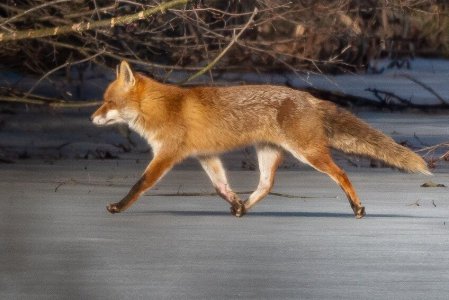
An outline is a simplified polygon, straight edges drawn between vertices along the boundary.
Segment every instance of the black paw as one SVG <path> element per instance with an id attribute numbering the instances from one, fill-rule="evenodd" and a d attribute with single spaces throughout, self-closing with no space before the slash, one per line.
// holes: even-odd
<path id="1" fill-rule="evenodd" d="M 359 206 L 351 205 L 352 208 L 354 212 L 354 214 L 357 219 L 361 219 L 362 218 L 366 215 L 365 208 L 364 206 Z"/>
<path id="2" fill-rule="evenodd" d="M 237 217 L 241 217 L 246 214 L 246 210 L 243 202 L 242 201 L 238 201 L 230 208 L 231 212 L 231 214 Z"/>
<path id="3" fill-rule="evenodd" d="M 112 203 L 114 204 L 110 204 L 106 206 L 106 208 L 111 214 L 120 213 L 121 211 L 121 209 L 118 203 Z"/>

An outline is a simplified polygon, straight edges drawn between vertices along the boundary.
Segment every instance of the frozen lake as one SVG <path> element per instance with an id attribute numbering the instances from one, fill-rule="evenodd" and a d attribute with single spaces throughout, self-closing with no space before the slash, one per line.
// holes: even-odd
<path id="1" fill-rule="evenodd" d="M 236 298 L 269 299 L 442 299 L 449 298 L 449 194 L 446 188 L 424 188 L 419 186 L 427 181 L 449 185 L 448 162 L 440 162 L 431 177 L 401 173 L 387 168 L 368 168 L 368 161 L 338 156 L 337 162 L 346 169 L 366 208 L 367 217 L 356 221 L 341 189 L 325 176 L 288 158 L 278 173 L 274 192 L 300 196 L 304 198 L 268 197 L 241 219 L 230 216 L 227 204 L 216 196 L 151 196 L 156 194 L 197 192 L 206 193 L 213 191 L 208 179 L 195 161 L 188 161 L 171 172 L 127 212 L 113 216 L 106 212 L 105 205 L 122 197 L 142 172 L 151 154 L 141 142 L 135 151 L 126 152 L 126 140 L 112 129 L 95 129 L 87 119 L 88 113 L 64 113 L 45 118 L 35 113 L 1 114 L 5 121 L 0 136 L 3 154 L 16 163 L 0 163 L 0 241 L 0 299 L 136 299 L 213 299 Z M 449 115 L 359 112 L 359 116 L 395 138 L 416 147 L 448 140 Z M 244 150 L 225 155 L 230 180 L 236 191 L 254 190 L 259 174 L 246 168 L 254 158 Z M 119 159 L 92 159 L 108 151 Z"/>
<path id="2" fill-rule="evenodd" d="M 151 150 L 135 135 L 126 136 L 126 129 L 96 128 L 87 120 L 91 110 L 52 112 L 33 108 L 29 112 L 3 109 L 0 113 L 0 229 L 0 299 L 234 299 L 449 299 L 449 194 L 446 187 L 422 188 L 422 184 L 428 181 L 449 186 L 449 163 L 444 161 L 438 162 L 432 177 L 402 173 L 388 168 L 370 168 L 370 161 L 336 154 L 336 162 L 346 170 L 366 208 L 367 216 L 361 220 L 356 220 L 341 190 L 327 177 L 288 157 L 280 167 L 273 192 L 296 196 L 292 198 L 270 195 L 240 220 L 231 216 L 227 204 L 216 196 L 207 195 L 214 190 L 196 160 L 188 160 L 177 167 L 124 214 L 111 215 L 105 211 L 106 204 L 119 200 L 139 177 L 151 157 Z M 387 69 L 388 62 L 377 61 L 376 69 L 384 72 L 373 74 L 347 74 L 342 76 L 290 75 L 274 75 L 258 77 L 253 74 L 228 74 L 221 80 L 285 84 L 300 88 L 309 87 L 345 93 L 378 101 L 367 88 L 390 91 L 415 103 L 438 104 L 439 100 L 421 85 L 408 79 L 413 77 L 449 102 L 449 65 L 447 61 L 416 59 L 408 69 Z M 356 109 L 355 113 L 369 123 L 415 150 L 449 140 L 449 113 L 387 113 Z M 223 156 L 235 191 L 247 191 L 256 188 L 259 173 L 253 170 L 256 162 L 252 149 L 243 149 Z M 35 90 L 56 97 L 61 90 L 72 96 L 88 99 L 99 98 L 111 76 L 95 69 L 83 82 L 72 81 L 70 86 L 43 81 Z M 20 85 L 27 91 L 37 79 L 2 72 L 0 79 L 2 86 Z M 203 196 L 189 197 L 185 193 L 199 193 Z M 174 81 L 185 78 L 187 74 L 178 74 Z M 434 154 L 440 155 L 448 149 L 442 149 Z"/>

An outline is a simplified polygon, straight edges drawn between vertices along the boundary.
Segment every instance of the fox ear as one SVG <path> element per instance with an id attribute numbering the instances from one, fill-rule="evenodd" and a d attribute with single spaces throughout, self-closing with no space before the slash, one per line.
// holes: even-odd
<path id="1" fill-rule="evenodd" d="M 136 81 L 132 71 L 129 65 L 126 61 L 122 61 L 120 65 L 120 66 L 117 77 L 118 79 L 129 86 L 134 86 Z"/>

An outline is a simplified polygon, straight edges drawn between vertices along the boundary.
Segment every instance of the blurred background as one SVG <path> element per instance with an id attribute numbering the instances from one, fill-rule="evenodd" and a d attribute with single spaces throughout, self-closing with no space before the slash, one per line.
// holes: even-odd
<path id="1" fill-rule="evenodd" d="M 449 54 L 449 5 L 447 1 L 417 0 L 385 1 L 378 0 L 298 1 L 265 0 L 231 1 L 180 1 L 169 10 L 158 10 L 144 19 L 135 21 L 127 20 L 113 27 L 105 26 L 80 32 L 74 28 L 71 33 L 52 32 L 47 36 L 33 38 L 33 33 L 40 30 L 88 22 L 93 23 L 113 18 L 117 20 L 157 6 L 160 1 L 108 1 L 104 0 L 86 1 L 28 1 L 6 0 L 0 5 L 1 31 L 4 36 L 31 29 L 31 34 L 20 40 L 1 43 L 0 57 L 4 68 L 15 71 L 43 75 L 57 67 L 67 69 L 83 60 L 91 65 L 114 67 L 120 59 L 127 59 L 148 72 L 181 70 L 194 71 L 211 61 L 232 41 L 236 33 L 245 30 L 235 44 L 214 67 L 215 76 L 225 71 L 290 72 L 302 72 L 306 70 L 315 72 L 338 73 L 352 71 L 366 71 L 378 58 L 388 58 L 400 65 L 415 57 L 434 57 L 447 58 Z M 245 26 L 256 8 L 253 22 Z"/>

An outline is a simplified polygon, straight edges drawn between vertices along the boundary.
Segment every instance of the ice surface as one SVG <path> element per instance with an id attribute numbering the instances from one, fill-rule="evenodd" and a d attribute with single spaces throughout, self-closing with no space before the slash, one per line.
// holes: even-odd
<path id="1" fill-rule="evenodd" d="M 207 177 L 194 160 L 189 160 L 168 173 L 153 190 L 149 191 L 127 212 L 116 215 L 107 214 L 105 204 L 121 199 L 138 179 L 151 157 L 151 150 L 135 134 L 128 139 L 115 128 L 96 128 L 87 119 L 92 110 L 44 112 L 37 110 L 0 113 L 0 157 L 11 159 L 14 163 L 0 163 L 0 299 L 347 299 L 449 299 L 449 194 L 446 188 L 421 188 L 422 184 L 429 180 L 449 186 L 448 162 L 439 162 L 432 177 L 403 173 L 387 168 L 369 168 L 367 161 L 337 155 L 337 162 L 346 170 L 367 210 L 367 217 L 356 221 L 341 189 L 326 176 L 287 157 L 277 175 L 274 192 L 299 196 L 303 198 L 268 197 L 241 219 L 231 216 L 227 204 L 217 196 L 186 197 L 182 193 L 190 192 L 211 193 L 213 189 Z M 449 140 L 449 114 L 391 113 L 355 110 L 356 114 L 375 127 L 415 148 Z M 386 89 L 385 83 L 391 81 L 391 88 L 400 93 L 412 92 L 414 99 L 433 100 L 412 83 L 397 77 L 393 71 L 386 71 L 382 80 L 376 75 L 357 75 L 315 80 L 324 87 L 341 88 L 362 93 L 366 85 Z M 240 150 L 224 156 L 231 184 L 238 191 L 252 190 L 257 186 L 258 172 L 247 170 L 255 160 L 251 152 Z M 429 73 L 421 79 L 435 86 L 441 95 L 447 97 L 447 65 L 436 63 L 432 66 L 416 59 L 413 63 Z M 267 79 L 281 82 L 286 76 L 276 75 Z M 180 194 L 176 196 L 156 196 L 163 193 Z M 99 83 L 98 94 L 104 88 Z"/>

